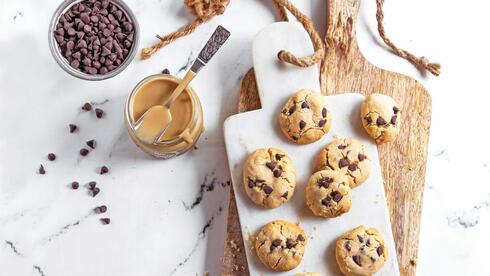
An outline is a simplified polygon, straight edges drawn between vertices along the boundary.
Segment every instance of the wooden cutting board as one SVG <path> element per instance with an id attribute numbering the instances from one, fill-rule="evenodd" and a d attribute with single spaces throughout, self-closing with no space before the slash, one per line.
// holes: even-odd
<path id="1" fill-rule="evenodd" d="M 324 94 L 329 95 L 357 91 L 367 95 L 377 92 L 392 96 L 401 105 L 404 118 L 400 133 L 395 141 L 378 147 L 393 232 L 401 275 L 415 275 L 417 259 L 422 201 L 424 185 L 431 112 L 431 99 L 426 89 L 415 80 L 407 76 L 377 68 L 363 57 L 357 45 L 355 33 L 360 0 L 329 0 L 327 13 L 328 17 L 326 39 L 327 48 L 325 59 L 320 68 L 320 80 Z M 248 245 L 247 237 L 243 241 L 233 190 L 231 192 L 227 229 L 228 231 L 223 259 L 222 275 L 249 275 L 243 247 Z M 242 81 L 242 88 L 240 92 L 238 112 L 243 112 L 261 108 L 254 77 L 252 70 L 247 73 Z"/>

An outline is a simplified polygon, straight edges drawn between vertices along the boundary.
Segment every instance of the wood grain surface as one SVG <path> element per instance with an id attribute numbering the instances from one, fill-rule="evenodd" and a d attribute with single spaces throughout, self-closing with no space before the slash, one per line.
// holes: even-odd
<path id="1" fill-rule="evenodd" d="M 327 9 L 328 21 L 325 41 L 327 49 L 324 60 L 320 67 L 320 80 L 323 94 L 327 95 L 351 92 L 357 92 L 367 95 L 376 92 L 392 96 L 400 105 L 403 116 L 403 121 L 400 134 L 394 142 L 378 146 L 386 194 L 401 275 L 415 275 L 417 259 L 420 224 L 431 113 L 431 99 L 426 89 L 415 80 L 407 76 L 377 68 L 363 57 L 358 47 L 355 32 L 360 0 L 330 0 Z M 222 275 L 249 275 L 243 246 L 248 246 L 248 241 L 243 242 L 232 188 L 228 218 L 228 232 L 224 254 Z M 253 70 L 250 70 L 243 79 L 240 94 L 238 111 L 243 112 L 260 108 Z"/>

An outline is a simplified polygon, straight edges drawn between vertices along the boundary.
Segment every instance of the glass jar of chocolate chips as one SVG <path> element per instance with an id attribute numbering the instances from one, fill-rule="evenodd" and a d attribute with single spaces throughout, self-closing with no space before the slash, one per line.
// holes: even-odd
<path id="1" fill-rule="evenodd" d="M 129 64 L 134 57 L 138 49 L 139 29 L 135 16 L 126 4 L 121 0 L 65 0 L 56 10 L 51 21 L 49 32 L 49 42 L 51 51 L 55 59 L 62 69 L 76 77 L 87 80 L 101 80 L 110 78 L 122 72 Z"/>

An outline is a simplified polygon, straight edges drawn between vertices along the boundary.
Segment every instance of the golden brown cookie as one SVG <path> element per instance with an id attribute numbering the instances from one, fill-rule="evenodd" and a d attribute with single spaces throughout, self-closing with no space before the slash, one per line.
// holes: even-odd
<path id="1" fill-rule="evenodd" d="M 291 97 L 285 105 L 279 117 L 280 128 L 286 137 L 298 144 L 307 144 L 312 143 L 322 138 L 330 129 L 332 121 L 332 117 L 326 99 L 320 93 L 307 90 L 300 90 Z"/>
<path id="2" fill-rule="evenodd" d="M 361 111 L 360 115 L 362 124 L 367 133 L 374 139 L 377 144 L 393 141 L 399 133 L 401 124 L 401 112 L 399 106 L 394 99 L 386 95 L 375 93 L 367 97 L 361 106 Z"/>
<path id="3" fill-rule="evenodd" d="M 257 149 L 248 157 L 244 164 L 243 171 L 243 187 L 248 197 L 255 203 L 263 206 L 267 208 L 275 208 L 288 201 L 293 195 L 296 184 L 296 172 L 291 159 L 286 153 L 279 149 L 275 148 L 269 148 L 267 149 Z"/>
<path id="4" fill-rule="evenodd" d="M 328 218 L 332 218 L 337 217 L 349 211 L 351 207 L 351 189 L 347 177 L 343 174 L 337 171 L 327 170 L 322 170 L 315 173 L 310 177 L 306 187 L 306 191 L 305 193 L 307 206 L 316 216 L 320 216 Z"/>
<path id="5" fill-rule="evenodd" d="M 365 276 L 372 275 L 381 269 L 388 257 L 388 252 L 384 240 L 379 232 L 375 228 L 365 229 L 364 226 L 360 226 L 346 233 L 337 240 L 336 245 L 336 259 L 342 273 L 348 276 Z"/>
<path id="6" fill-rule="evenodd" d="M 296 224 L 291 223 L 283 220 L 277 220 L 269 223 L 262 228 L 256 237 L 255 244 L 256 253 L 263 264 L 268 267 L 276 271 L 287 271 L 296 268 L 302 260 L 307 242 L 306 236 L 302 228 Z"/>
<path id="7" fill-rule="evenodd" d="M 331 141 L 320 153 L 317 158 L 316 165 L 316 171 L 323 170 L 334 170 L 343 173 L 349 181 L 350 188 L 354 188 L 364 182 L 369 176 L 371 169 L 371 161 L 370 156 L 363 144 L 356 140 L 351 138 L 346 138 L 344 139 L 338 138 Z"/>

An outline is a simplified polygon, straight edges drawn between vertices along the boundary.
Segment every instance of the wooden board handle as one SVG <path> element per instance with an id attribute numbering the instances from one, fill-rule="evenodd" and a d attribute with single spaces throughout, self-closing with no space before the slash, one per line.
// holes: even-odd
<path id="1" fill-rule="evenodd" d="M 336 51 L 344 56 L 350 53 L 352 49 L 357 49 L 356 36 L 356 25 L 359 11 L 360 1 L 358 0 L 329 0 L 327 7 L 327 28 L 326 37 L 327 49 Z"/>

